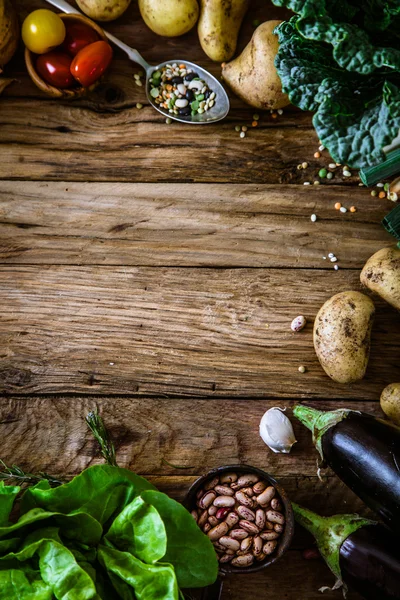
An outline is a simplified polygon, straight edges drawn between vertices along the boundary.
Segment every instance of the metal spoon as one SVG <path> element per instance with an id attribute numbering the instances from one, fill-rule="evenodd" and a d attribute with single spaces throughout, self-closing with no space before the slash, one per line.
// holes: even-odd
<path id="1" fill-rule="evenodd" d="M 148 101 L 154 108 L 167 117 L 182 122 L 190 124 L 198 124 L 213 123 L 222 119 L 228 114 L 230 106 L 227 94 L 221 83 L 211 74 L 200 66 L 186 60 L 178 59 L 163 62 L 156 66 L 149 65 L 140 54 L 137 50 L 133 49 L 105 30 L 105 34 L 110 41 L 124 51 L 132 61 L 140 65 L 146 71 L 146 93 Z M 150 84 L 149 80 L 152 74 L 163 67 L 175 63 L 180 64 L 184 64 L 193 69 L 201 79 L 205 81 L 211 91 L 215 92 L 216 96 L 215 103 L 213 107 L 205 112 L 194 116 L 187 116 L 171 114 L 167 110 L 160 108 L 150 94 Z M 71 14 L 82 14 L 80 11 L 73 7 L 63 0 L 47 0 L 47 2 L 63 12 Z"/>

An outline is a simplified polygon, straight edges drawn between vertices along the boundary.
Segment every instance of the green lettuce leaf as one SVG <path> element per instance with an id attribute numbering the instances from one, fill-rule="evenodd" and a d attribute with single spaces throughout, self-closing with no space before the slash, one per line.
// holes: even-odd
<path id="1" fill-rule="evenodd" d="M 116 517 L 109 530 L 106 537 L 116 548 L 130 553 L 146 563 L 152 564 L 159 560 L 165 555 L 167 546 L 167 539 L 165 526 L 157 510 L 152 506 L 144 501 L 141 497 L 137 497 Z"/>
<path id="2" fill-rule="evenodd" d="M 54 598 L 52 589 L 41 578 L 40 573 L 28 566 L 23 565 L 18 569 L 14 569 L 0 570 L 0 600 L 51 600 Z"/>
<path id="3" fill-rule="evenodd" d="M 141 495 L 145 502 L 155 507 L 163 520 L 167 535 L 167 550 L 162 560 L 172 564 L 175 570 L 179 586 L 183 588 L 193 588 L 206 586 L 215 582 L 218 572 L 218 562 L 214 548 L 208 537 L 201 531 L 188 511 L 179 503 L 158 491 L 144 491 Z"/>
<path id="4" fill-rule="evenodd" d="M 34 508 L 39 507 L 51 512 L 57 512 L 69 514 L 75 511 L 88 513 L 102 525 L 117 514 L 138 495 L 141 491 L 156 488 L 145 479 L 125 469 L 104 465 L 96 465 L 85 470 L 68 483 L 52 489 L 30 488 L 23 495 L 21 505 L 21 514 L 25 513 Z"/>
<path id="5" fill-rule="evenodd" d="M 18 486 L 5 485 L 4 481 L 0 481 L 0 527 L 8 524 L 9 517 L 13 507 L 16 496 L 20 493 L 20 487 Z"/>
<path id="6" fill-rule="evenodd" d="M 126 552 L 122 552 L 106 546 L 99 546 L 99 559 L 104 568 L 118 577 L 134 589 L 135 597 L 139 600 L 179 600 L 179 590 L 174 570 L 171 564 L 159 563 L 152 565 L 144 563 L 137 558 Z"/>

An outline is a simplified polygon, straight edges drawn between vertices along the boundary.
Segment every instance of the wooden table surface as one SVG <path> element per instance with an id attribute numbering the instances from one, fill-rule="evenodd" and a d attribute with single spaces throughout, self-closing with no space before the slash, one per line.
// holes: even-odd
<path id="1" fill-rule="evenodd" d="M 241 462 L 261 467 L 277 477 L 293 499 L 324 513 L 366 511 L 359 500 L 329 471 L 319 481 L 316 471 L 317 456 L 308 433 L 294 422 L 298 442 L 291 455 L 273 455 L 257 434 L 260 417 L 274 405 L 290 407 L 302 400 L 323 408 L 356 407 L 379 415 L 379 394 L 386 384 L 399 380 L 400 316 L 378 299 L 370 364 L 365 380 L 353 385 L 337 385 L 323 373 L 312 347 L 312 324 L 320 305 L 333 294 L 348 289 L 360 289 L 359 270 L 370 255 L 392 241 L 379 222 L 392 206 L 358 186 L 357 176 L 344 180 L 339 173 L 331 181 L 307 188 L 302 182 L 314 180 L 319 169 L 331 162 L 326 150 L 318 160 L 313 156 L 319 145 L 308 114 L 291 107 L 275 119 L 268 113 L 261 114 L 259 126 L 240 139 L 234 125 L 251 124 L 253 110 L 232 97 L 232 112 L 223 123 L 202 127 L 169 124 L 146 103 L 144 90 L 133 83 L 138 68 L 117 51 L 109 76 L 89 98 L 69 103 L 44 97 L 28 79 L 20 51 L 7 70 L 17 80 L 0 99 L 0 411 L 1 459 L 27 468 L 70 476 L 101 459 L 83 420 L 88 411 L 98 407 L 116 442 L 119 464 L 148 477 L 163 490 L 180 500 L 195 477 L 218 465 Z M 321 561 L 304 561 L 302 551 L 312 540 L 298 531 L 292 548 L 280 563 L 260 573 L 227 581 L 222 599 L 317 600 L 320 586 L 333 584 L 333 577 Z M 195 31 L 179 39 L 161 39 L 150 32 L 140 19 L 136 5 L 108 28 L 154 63 L 170 57 L 186 57 L 219 74 L 219 66 L 211 63 L 200 50 Z M 239 40 L 242 48 L 250 39 L 253 19 L 285 18 L 286 13 L 261 0 L 251 8 Z M 32 9 L 47 6 L 42 0 L 17 0 L 21 19 Z M 291 320 L 301 313 L 309 319 L 306 329 L 297 335 L 290 331 Z M 336 201 L 357 206 L 357 212 L 342 214 L 333 209 Z M 339 271 L 324 257 L 331 251 L 339 257 Z M 326 592 L 324 598 L 340 598 L 340 592 Z M 310 164 L 307 170 L 296 169 L 303 160 Z M 187 467 L 178 471 L 163 461 Z M 300 364 L 308 367 L 305 375 L 298 372 Z M 315 224 L 309 220 L 313 212 L 319 217 Z"/>

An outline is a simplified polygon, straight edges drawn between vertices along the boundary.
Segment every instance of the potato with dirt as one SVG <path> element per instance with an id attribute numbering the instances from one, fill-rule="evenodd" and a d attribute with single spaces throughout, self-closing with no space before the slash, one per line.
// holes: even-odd
<path id="1" fill-rule="evenodd" d="M 112 21 L 120 17 L 124 13 L 131 3 L 131 0 L 76 0 L 78 7 L 90 18 L 99 21 Z"/>
<path id="2" fill-rule="evenodd" d="M 383 411 L 389 419 L 399 426 L 400 426 L 400 383 L 392 383 L 385 388 L 382 393 L 380 399 L 380 404 Z"/>
<path id="3" fill-rule="evenodd" d="M 3 68 L 12 58 L 17 48 L 20 35 L 20 29 L 16 10 L 11 1 L 12 0 L 0 0 L 0 73 Z"/>
<path id="4" fill-rule="evenodd" d="M 339 383 L 350 383 L 360 380 L 364 377 L 368 363 L 370 350 L 370 339 L 375 310 L 372 300 L 367 296 L 357 291 L 344 291 L 330 298 L 321 308 L 316 317 L 314 325 L 314 345 L 317 356 L 323 368 L 329 377 Z"/>
<path id="5" fill-rule="evenodd" d="M 361 273 L 360 279 L 362 284 L 372 291 L 376 293 L 395 308 L 400 311 L 400 249 L 394 246 L 382 249 L 369 258 Z"/>
<path id="6" fill-rule="evenodd" d="M 200 42 L 202 48 L 209 58 L 216 62 L 222 62 L 230 60 L 233 56 L 235 52 L 240 28 L 244 17 L 249 5 L 249 0 L 201 0 L 201 8 L 200 17 L 198 25 L 198 34 Z"/>
<path id="7" fill-rule="evenodd" d="M 251 40 L 241 54 L 237 58 L 223 66 L 222 71 L 223 79 L 236 95 L 248 104 L 258 109 L 269 110 L 275 110 L 287 106 L 290 102 L 287 95 L 283 93 L 281 82 L 274 63 L 279 46 L 278 36 L 273 33 L 275 28 L 282 21 L 272 20 L 261 24 L 255 31 Z"/>
<path id="8" fill-rule="evenodd" d="M 139 7 L 141 15 L 146 24 L 152 31 L 161 36 L 170 37 L 174 37 L 183 35 L 192 29 L 195 25 L 198 19 L 199 11 L 197 0 L 139 0 Z"/>

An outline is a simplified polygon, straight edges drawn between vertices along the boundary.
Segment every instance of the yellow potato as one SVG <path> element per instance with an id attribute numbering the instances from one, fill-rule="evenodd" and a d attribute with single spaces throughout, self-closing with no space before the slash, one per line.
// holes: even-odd
<path id="1" fill-rule="evenodd" d="M 400 383 L 394 383 L 387 386 L 383 391 L 381 395 L 380 402 L 381 407 L 383 411 L 392 421 L 398 425 L 400 425 Z"/>
<path id="2" fill-rule="evenodd" d="M 111 21 L 116 19 L 122 15 L 130 5 L 131 0 L 76 0 L 77 3 L 81 10 L 89 17 L 95 20 L 102 21 Z"/>
<path id="3" fill-rule="evenodd" d="M 363 378 L 368 364 L 370 348 L 370 337 L 375 311 L 374 304 L 368 296 L 356 291 L 347 291 L 335 295 L 322 306 L 316 317 L 314 325 L 314 347 L 319 360 L 326 373 L 335 381 L 339 383 L 350 383 Z"/>
<path id="4" fill-rule="evenodd" d="M 400 311 L 400 249 L 395 247 L 387 247 L 377 252 L 368 260 L 363 269 L 360 277 L 361 283 L 379 295 L 396 309 Z"/>
<path id="5" fill-rule="evenodd" d="M 245 14 L 249 5 L 249 0 L 201 0 L 201 12 L 198 27 L 198 33 L 201 46 L 208 57 L 217 62 L 229 61 L 235 53 L 239 31 Z"/>
<path id="6" fill-rule="evenodd" d="M 12 58 L 17 48 L 20 34 L 20 28 L 16 11 L 10 0 L 0 0 L 0 73 L 3 66 L 5 66 Z"/>
<path id="7" fill-rule="evenodd" d="M 273 33 L 274 29 L 282 21 L 272 20 L 261 24 L 255 31 L 251 40 L 240 56 L 223 66 L 222 76 L 233 92 L 248 104 L 259 109 L 278 109 L 287 106 L 290 102 L 287 95 L 282 92 L 281 81 L 275 67 L 274 62 L 278 49 L 278 37 Z"/>
<path id="8" fill-rule="evenodd" d="M 191 30 L 197 22 L 199 11 L 197 0 L 139 0 L 139 7 L 141 15 L 146 24 L 152 31 L 161 36 L 171 37 L 180 36 Z"/>

